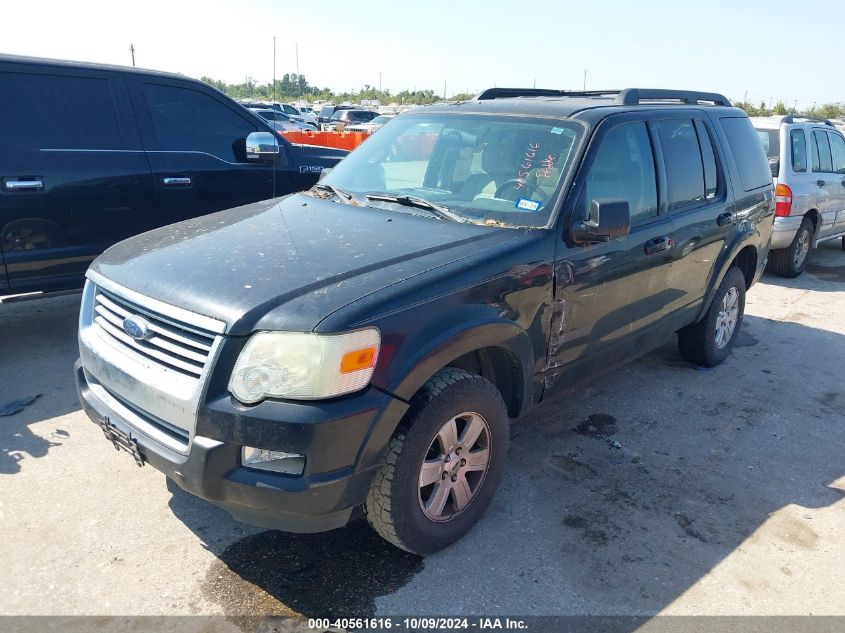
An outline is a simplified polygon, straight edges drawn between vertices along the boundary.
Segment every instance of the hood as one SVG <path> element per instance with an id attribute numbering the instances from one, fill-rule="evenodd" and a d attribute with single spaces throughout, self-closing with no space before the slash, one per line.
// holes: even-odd
<path id="1" fill-rule="evenodd" d="M 265 201 L 189 220 L 133 237 L 110 248 L 92 263 L 92 270 L 121 285 L 158 300 L 224 321 L 230 334 L 246 334 L 255 329 L 312 330 L 322 319 L 358 298 L 460 258 L 516 238 L 513 230 L 451 222 L 407 213 L 349 205 L 299 194 L 280 199 Z"/>

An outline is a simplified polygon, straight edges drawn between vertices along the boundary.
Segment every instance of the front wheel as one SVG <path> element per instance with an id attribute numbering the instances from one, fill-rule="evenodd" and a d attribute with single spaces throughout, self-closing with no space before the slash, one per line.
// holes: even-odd
<path id="1" fill-rule="evenodd" d="M 744 274 L 736 267 L 732 266 L 727 272 L 715 295 L 707 312 L 700 321 L 683 329 L 678 332 L 678 341 L 680 352 L 685 359 L 700 366 L 713 367 L 724 361 L 730 353 L 740 327 L 744 313 L 746 287 Z"/>
<path id="2" fill-rule="evenodd" d="M 407 551 L 422 555 L 431 554 L 452 544 L 468 532 L 484 513 L 502 477 L 509 436 L 507 410 L 500 394 L 494 385 L 480 376 L 459 369 L 447 368 L 436 373 L 412 400 L 410 409 L 388 446 L 365 503 L 365 513 L 370 524 L 384 539 Z"/>

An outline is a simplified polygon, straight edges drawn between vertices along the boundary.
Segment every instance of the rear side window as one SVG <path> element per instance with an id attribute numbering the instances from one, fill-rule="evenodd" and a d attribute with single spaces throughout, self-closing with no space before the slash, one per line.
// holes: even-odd
<path id="1" fill-rule="evenodd" d="M 828 132 L 832 157 L 832 168 L 835 173 L 841 174 L 845 174 L 845 139 L 840 135 L 832 132 Z"/>
<path id="2" fill-rule="evenodd" d="M 643 225 L 651 218 L 657 216 L 657 191 L 653 151 L 645 122 L 616 125 L 603 139 L 588 173 L 585 185 L 578 203 L 578 208 L 585 217 L 592 200 L 600 198 L 613 198 L 627 200 L 631 211 L 631 226 Z"/>
<path id="3" fill-rule="evenodd" d="M 775 129 L 756 129 L 756 132 L 766 154 L 769 158 L 779 158 L 779 130 Z"/>
<path id="4" fill-rule="evenodd" d="M 814 152 L 813 153 L 813 172 L 832 172 L 832 163 L 830 147 L 828 140 L 827 135 L 824 131 L 814 130 L 813 135 Z"/>
<path id="5" fill-rule="evenodd" d="M 794 129 L 790 131 L 791 162 L 793 171 L 798 172 L 807 172 L 807 167 L 806 140 L 806 136 L 803 129 Z"/>
<path id="6" fill-rule="evenodd" d="M 4 95 L 3 102 L 3 115 L 0 119 L 0 141 L 34 149 L 125 149 L 117 109 L 108 79 L 78 76 L 19 73 L 0 73 L 0 94 Z"/>
<path id="7" fill-rule="evenodd" d="M 705 200 L 705 189 L 704 166 L 702 159 L 702 153 L 693 121 L 689 118 L 680 120 L 661 120 L 657 122 L 657 127 L 666 167 L 668 186 L 669 211 L 679 211 L 697 204 Z M 712 147 L 710 153 L 712 157 Z"/>
<path id="8" fill-rule="evenodd" d="M 151 112 L 160 148 L 166 151 L 193 151 L 207 153 L 229 162 L 241 161 L 239 148 L 249 133 L 256 131 L 257 127 L 209 95 L 196 90 L 159 84 L 145 83 L 144 90 Z"/>
<path id="9" fill-rule="evenodd" d="M 746 192 L 771 184 L 772 177 L 766 154 L 750 121 L 747 117 L 727 117 L 720 120 L 738 171 L 742 187 Z"/>
<path id="10" fill-rule="evenodd" d="M 695 121 L 696 129 L 700 146 L 702 159 L 704 166 L 705 190 L 705 198 L 709 200 L 715 197 L 718 191 L 719 180 L 715 154 L 709 133 L 704 124 L 700 121 Z"/>

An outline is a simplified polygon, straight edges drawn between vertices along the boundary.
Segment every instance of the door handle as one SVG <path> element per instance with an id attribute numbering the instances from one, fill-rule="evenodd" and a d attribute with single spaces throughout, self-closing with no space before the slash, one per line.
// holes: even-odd
<path id="1" fill-rule="evenodd" d="M 734 223 L 734 216 L 732 212 L 724 212 L 717 217 L 717 224 L 720 228 Z"/>
<path id="2" fill-rule="evenodd" d="M 825 186 L 826 182 L 823 180 L 817 180 L 816 182 L 817 186 L 821 187 Z"/>
<path id="3" fill-rule="evenodd" d="M 647 241 L 644 246 L 645 253 L 648 255 L 663 251 L 670 247 L 672 243 L 670 236 L 661 236 L 659 237 L 653 238 Z"/>
<path id="4" fill-rule="evenodd" d="M 190 186 L 192 182 L 191 177 L 162 177 L 162 184 L 165 186 Z"/>
<path id="5" fill-rule="evenodd" d="M 43 189 L 43 180 L 40 178 L 28 178 L 26 179 L 14 179 L 6 180 L 4 184 L 7 191 L 30 191 Z"/>

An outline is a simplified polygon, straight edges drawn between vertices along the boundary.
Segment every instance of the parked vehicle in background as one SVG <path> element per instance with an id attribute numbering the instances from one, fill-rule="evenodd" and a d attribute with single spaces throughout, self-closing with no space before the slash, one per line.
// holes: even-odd
<path id="1" fill-rule="evenodd" d="M 316 130 L 315 126 L 309 125 L 299 121 L 294 121 L 285 114 L 276 109 L 270 108 L 261 109 L 257 108 L 247 108 L 261 117 L 267 122 L 277 131 L 291 131 Z"/>
<path id="2" fill-rule="evenodd" d="M 345 128 L 348 131 L 363 132 L 372 133 L 381 128 L 385 124 L 395 117 L 386 115 L 374 116 L 370 121 L 362 123 L 357 123 L 350 125 Z"/>
<path id="3" fill-rule="evenodd" d="M 345 129 L 349 125 L 353 125 L 370 122 L 378 116 L 377 113 L 369 110 L 355 109 L 345 109 L 334 112 L 329 122 L 328 129 L 337 130 L 341 128 Z"/>
<path id="4" fill-rule="evenodd" d="M 186 490 L 221 506 L 241 521 L 288 531 L 314 532 L 342 527 L 359 505 L 376 531 L 394 545 L 423 555 L 458 541 L 484 513 L 502 477 L 509 438 L 509 420 L 524 415 L 533 405 L 659 346 L 676 335 L 682 355 L 699 366 L 714 366 L 729 356 L 743 318 L 746 291 L 763 273 L 775 209 L 770 171 L 749 118 L 717 94 L 656 90 L 572 93 L 554 90 L 490 89 L 474 101 L 421 108 L 398 118 L 362 144 L 311 190 L 276 202 L 262 202 L 145 234 L 112 247 L 92 264 L 81 306 L 77 385 L 85 412 L 139 464 L 150 463 Z M 94 489 L 123 485 L 116 480 L 90 483 Z"/>
<path id="5" fill-rule="evenodd" d="M 332 116 L 338 111 L 348 109 L 354 109 L 356 106 L 346 105 L 339 105 L 327 104 L 322 106 L 319 112 L 318 119 L 321 129 L 324 129 L 331 121 Z"/>
<path id="6" fill-rule="evenodd" d="M 804 270 L 810 250 L 823 241 L 840 238 L 845 249 L 845 136 L 828 120 L 789 115 L 782 117 L 756 117 L 751 119 L 768 157 L 775 186 L 776 208 L 769 266 L 773 272 L 785 277 L 796 277 Z"/>
<path id="7" fill-rule="evenodd" d="M 192 217 L 301 190 L 314 185 L 322 168 L 333 166 L 346 151 L 291 145 L 264 122 L 212 87 L 180 75 L 120 67 L 2 55 L 0 63 L 0 295 L 80 289 L 87 265 L 108 246 L 129 236 Z"/>
<path id="8" fill-rule="evenodd" d="M 295 106 L 299 112 L 303 122 L 314 126 L 315 128 L 319 127 L 318 117 L 316 113 L 310 108 L 303 106 Z"/>

